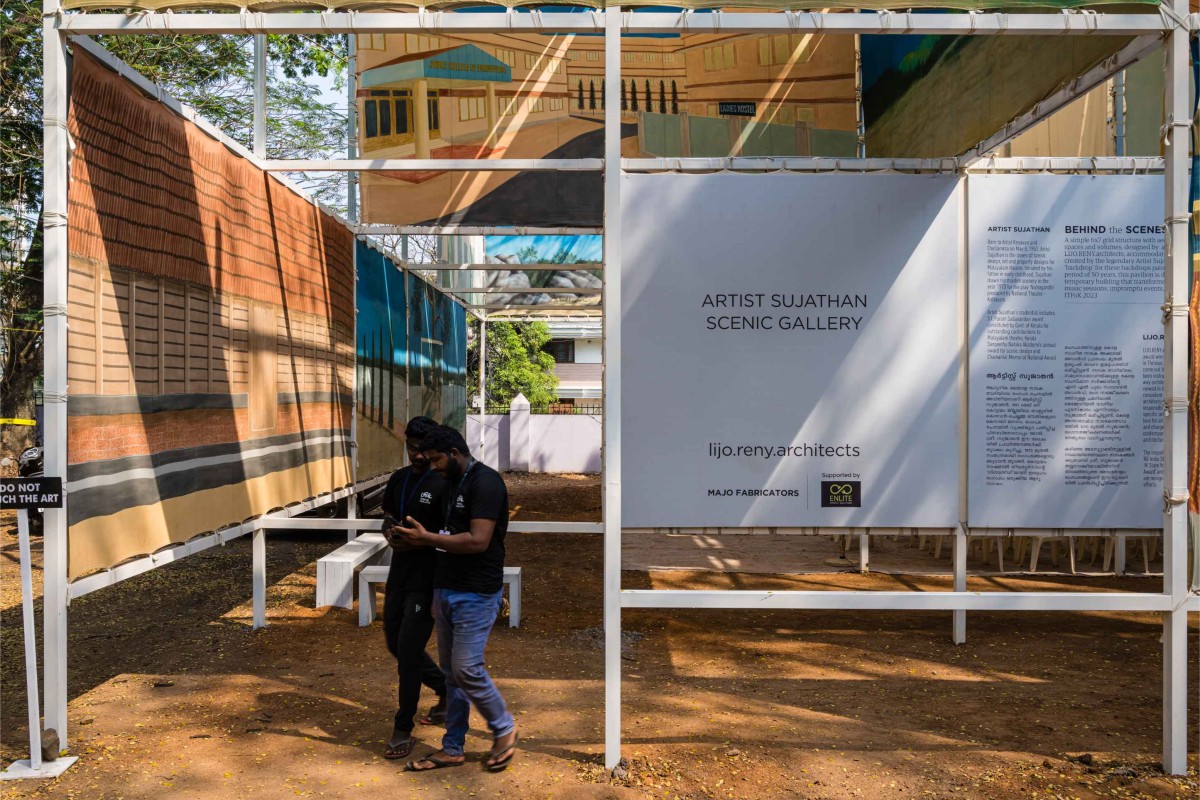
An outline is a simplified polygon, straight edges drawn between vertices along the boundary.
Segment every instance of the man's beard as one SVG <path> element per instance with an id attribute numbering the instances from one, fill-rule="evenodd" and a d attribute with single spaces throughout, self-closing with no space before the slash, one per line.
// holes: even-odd
<path id="1" fill-rule="evenodd" d="M 448 480 L 452 481 L 459 480 L 462 476 L 463 470 L 456 458 L 448 457 L 444 475 Z"/>

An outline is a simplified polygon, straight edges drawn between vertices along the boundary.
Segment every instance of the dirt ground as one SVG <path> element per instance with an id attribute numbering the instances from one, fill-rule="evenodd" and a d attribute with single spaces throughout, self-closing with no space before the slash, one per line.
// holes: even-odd
<path id="1" fill-rule="evenodd" d="M 623 736 L 629 769 L 615 779 L 602 769 L 601 537 L 581 534 L 511 534 L 508 561 L 524 569 L 523 627 L 494 629 L 488 663 L 517 718 L 523 741 L 515 766 L 496 776 L 474 763 L 460 769 L 412 776 L 379 755 L 395 703 L 395 672 L 377 623 L 361 630 L 352 610 L 314 608 L 315 560 L 344 541 L 339 535 L 272 534 L 268 546 L 268 628 L 250 630 L 250 541 L 242 539 L 78 599 L 70 607 L 70 747 L 82 760 L 57 781 L 0 783 L 4 797 L 121 798 L 252 798 L 384 796 L 399 798 L 854 798 L 1197 798 L 1195 718 L 1191 718 L 1193 770 L 1186 779 L 1164 777 L 1159 769 L 1161 726 L 1161 628 L 1156 616 L 1143 614 L 969 614 L 967 645 L 951 645 L 947 613 L 625 611 Z M 809 575 L 631 568 L 624 573 L 625 587 L 946 589 L 948 578 L 834 571 Z M 16 528 L 0 519 L 1 756 L 5 763 L 27 753 Z M 600 515 L 599 481 L 595 477 L 510 475 L 513 511 L 521 519 L 588 520 Z M 992 590 L 1158 590 L 1159 578 L 1063 577 L 980 576 L 971 587 Z M 796 536 L 740 537 L 762 561 L 771 545 L 781 570 Z M 476 715 L 467 753 L 481 758 L 489 743 Z M 629 544 L 668 566 L 677 562 L 640 540 Z M 839 555 L 829 539 L 808 539 L 804 545 Z M 435 729 L 418 730 L 424 742 L 436 747 Z M 1193 624 L 1189 664 L 1196 665 L 1197 635 Z"/>

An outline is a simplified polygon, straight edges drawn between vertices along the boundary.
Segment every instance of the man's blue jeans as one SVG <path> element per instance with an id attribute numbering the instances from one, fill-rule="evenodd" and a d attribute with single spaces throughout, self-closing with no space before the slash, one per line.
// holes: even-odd
<path id="1" fill-rule="evenodd" d="M 498 615 L 502 590 L 492 594 L 483 594 L 447 589 L 436 589 L 433 610 L 438 632 L 438 645 L 441 667 L 446 677 L 447 689 L 446 731 L 442 743 L 442 750 L 449 755 L 462 755 L 469 726 L 470 705 L 474 705 L 483 716 L 494 738 L 506 735 L 514 729 L 515 723 L 485 667 L 484 652 L 488 636 Z"/>

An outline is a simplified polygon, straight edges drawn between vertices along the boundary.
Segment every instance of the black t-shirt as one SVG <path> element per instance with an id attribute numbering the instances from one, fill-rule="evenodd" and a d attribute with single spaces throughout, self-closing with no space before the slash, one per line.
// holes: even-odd
<path id="1" fill-rule="evenodd" d="M 452 484 L 447 495 L 448 510 L 445 528 L 452 533 L 468 532 L 471 519 L 489 519 L 497 521 L 489 545 L 484 552 L 476 554 L 439 553 L 434 584 L 436 588 L 445 588 L 490 595 L 502 589 L 505 552 L 504 542 L 508 519 L 508 498 L 506 486 L 499 473 L 484 464 L 474 462 L 456 490 Z"/>
<path id="2" fill-rule="evenodd" d="M 382 503 L 383 510 L 403 525 L 405 516 L 412 516 L 428 530 L 436 532 L 441 527 L 446 501 L 447 486 L 443 477 L 432 469 L 420 474 L 413 474 L 410 465 L 395 472 L 387 484 Z M 432 591 L 437 552 L 429 546 L 406 551 L 393 550 L 387 588 L 393 591 Z"/>

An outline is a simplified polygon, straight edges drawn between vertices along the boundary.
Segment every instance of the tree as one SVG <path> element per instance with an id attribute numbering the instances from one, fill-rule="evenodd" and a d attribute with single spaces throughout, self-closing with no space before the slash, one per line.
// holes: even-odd
<path id="1" fill-rule="evenodd" d="M 597 109 L 596 100 L 596 94 L 594 80 L 589 80 L 588 109 L 593 111 Z"/>
<path id="2" fill-rule="evenodd" d="M 659 113 L 666 114 L 667 110 L 666 106 L 665 87 L 664 81 L 660 80 L 659 83 Z"/>
<path id="3" fill-rule="evenodd" d="M 678 103 L 678 98 L 677 85 L 675 80 L 671 80 L 671 114 L 679 114 Z"/>
<path id="4" fill-rule="evenodd" d="M 620 84 L 620 107 L 623 112 L 629 109 L 626 87 L 626 83 L 624 79 L 621 79 Z"/>
<path id="5" fill-rule="evenodd" d="M 648 112 L 653 110 L 652 102 L 651 87 L 649 79 L 646 79 L 644 84 L 645 94 L 645 107 Z"/>
<path id="6" fill-rule="evenodd" d="M 583 85 L 582 79 L 579 79 L 578 86 L 578 108 L 581 112 L 585 108 L 584 104 Z"/>
<path id="7" fill-rule="evenodd" d="M 6 0 L 0 21 L 0 95 L 3 99 L 3 123 L 0 127 L 0 328 L 0 417 L 33 417 L 33 394 L 42 370 L 42 272 L 42 5 L 31 0 Z M 252 145 L 252 36 L 127 36 L 99 38 L 101 44 L 246 146 Z M 306 78 L 340 72 L 346 63 L 345 36 L 268 36 L 271 65 L 268 102 L 268 158 L 330 158 L 344 151 L 345 115 L 319 101 L 320 90 Z M 345 177 L 294 177 L 320 200 L 337 209 L 345 209 Z M 30 428 L 6 426 L 0 429 L 0 447 L 16 451 L 30 443 Z"/>
<path id="8" fill-rule="evenodd" d="M 558 379 L 554 372 L 554 358 L 542 350 L 552 338 L 547 324 L 539 321 L 530 322 L 488 321 L 487 325 L 486 370 L 486 400 L 488 404 L 507 405 L 520 393 L 535 407 L 548 405 L 557 399 Z M 468 374 L 478 376 L 478 335 L 469 342 L 468 364 L 475 364 Z M 478 392 L 477 377 L 473 386 L 467 387 L 472 396 Z"/>
<path id="9" fill-rule="evenodd" d="M 606 80 L 602 79 L 600 99 L 600 107 L 602 111 L 605 107 L 606 95 L 607 91 L 606 86 Z"/>
<path id="10" fill-rule="evenodd" d="M 636 79 L 630 79 L 630 91 L 631 97 L 630 110 L 637 112 L 639 108 L 638 94 L 636 84 Z"/>

